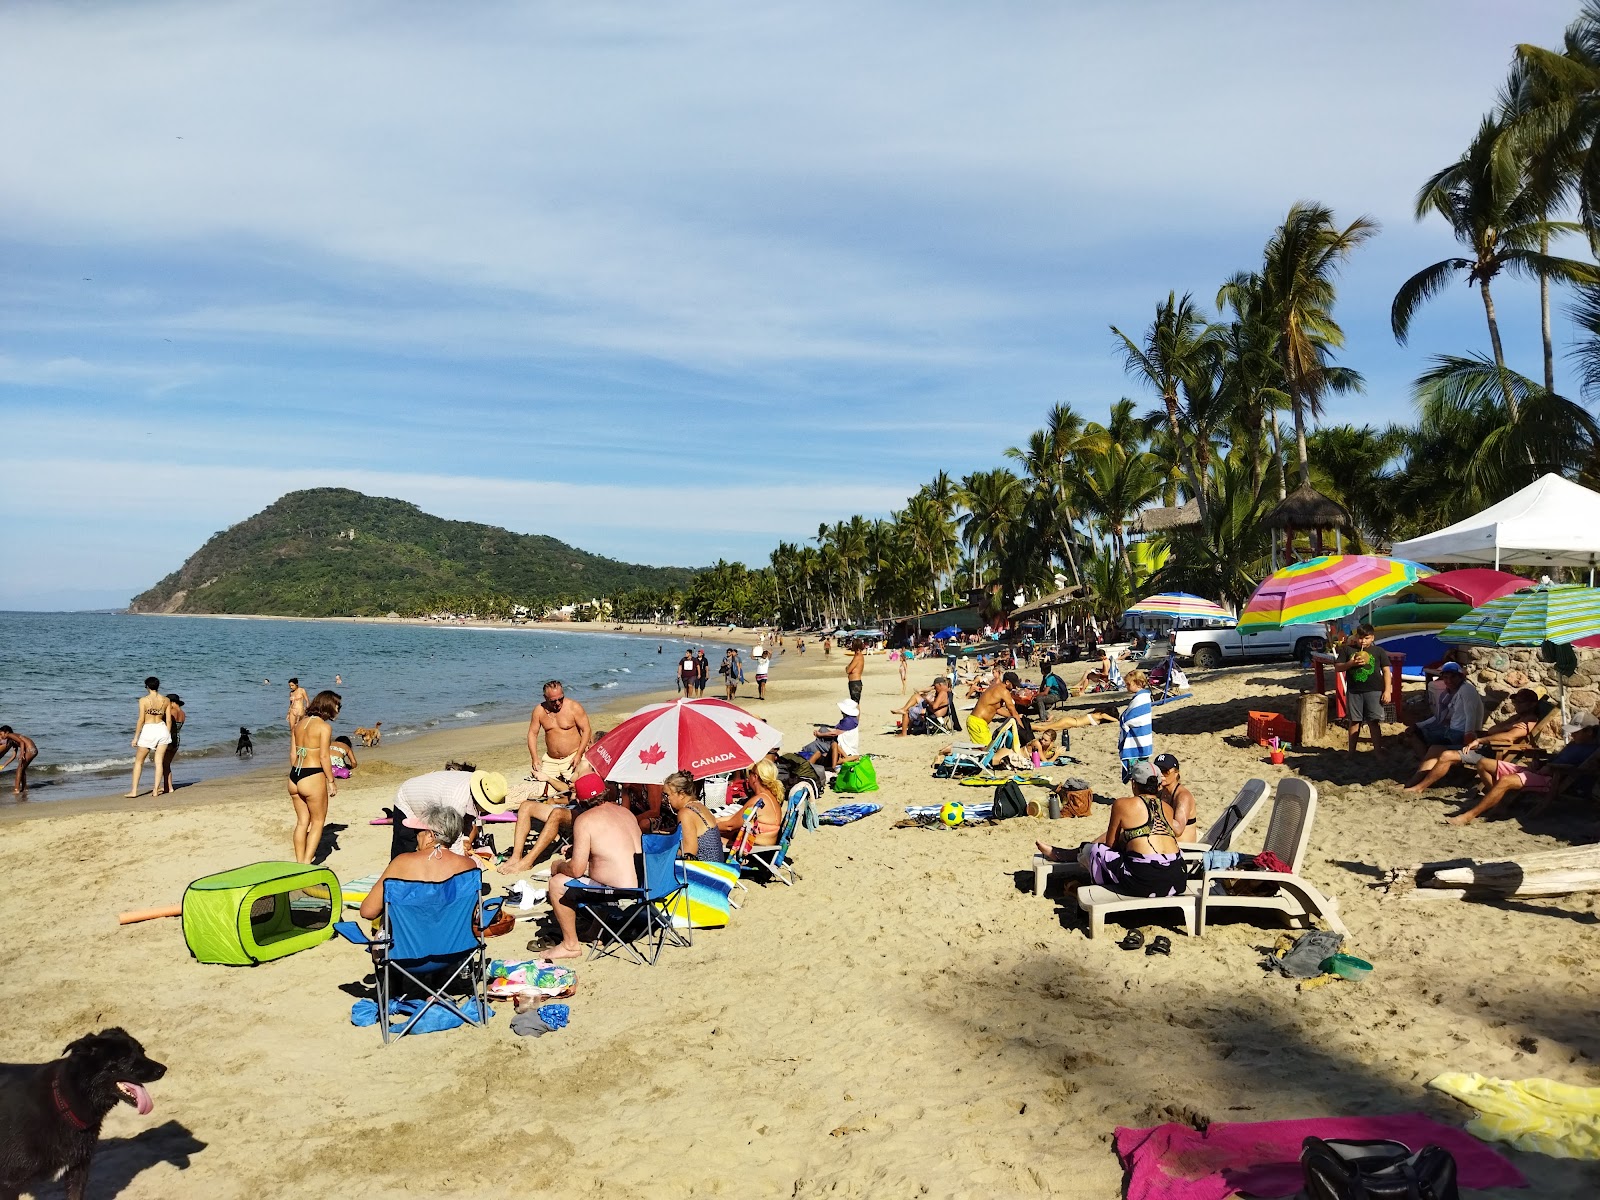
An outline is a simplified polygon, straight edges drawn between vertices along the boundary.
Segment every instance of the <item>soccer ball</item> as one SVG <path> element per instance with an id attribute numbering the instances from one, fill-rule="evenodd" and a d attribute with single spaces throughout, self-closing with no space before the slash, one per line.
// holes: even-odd
<path id="1" fill-rule="evenodd" d="M 949 827 L 954 828 L 960 826 L 964 820 L 964 806 L 956 801 L 947 801 L 942 807 L 939 813 L 939 820 Z"/>

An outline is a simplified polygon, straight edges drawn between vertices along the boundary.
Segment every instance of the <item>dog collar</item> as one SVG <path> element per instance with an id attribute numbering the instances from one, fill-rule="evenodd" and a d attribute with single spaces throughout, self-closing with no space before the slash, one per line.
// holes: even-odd
<path id="1" fill-rule="evenodd" d="M 54 1103 L 58 1112 L 71 1124 L 80 1131 L 86 1131 L 90 1126 L 75 1113 L 61 1091 L 59 1073 L 52 1075 L 51 1087 Z"/>

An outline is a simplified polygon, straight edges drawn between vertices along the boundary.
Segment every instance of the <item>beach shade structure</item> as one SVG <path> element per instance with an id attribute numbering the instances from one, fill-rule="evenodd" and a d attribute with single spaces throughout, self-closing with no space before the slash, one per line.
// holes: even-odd
<path id="1" fill-rule="evenodd" d="M 1246 604 L 1237 624 L 1240 634 L 1250 634 L 1303 622 L 1331 621 L 1343 618 L 1375 600 L 1398 591 L 1431 574 L 1429 569 L 1411 561 L 1366 555 L 1334 555 L 1317 557 L 1283 568 L 1262 581 Z"/>
<path id="2" fill-rule="evenodd" d="M 1539 585 L 1497 598 L 1473 610 L 1446 627 L 1439 635 L 1440 641 L 1453 645 L 1502 646 L 1537 646 L 1549 641 L 1561 644 L 1600 634 L 1600 589 L 1573 585 Z"/>
<path id="3" fill-rule="evenodd" d="M 200 878 L 189 885 L 183 896 L 181 914 L 183 933 L 191 954 L 202 964 L 256 965 L 318 945 L 334 937 L 333 923 L 342 905 L 341 885 L 331 869 L 292 862 L 267 861 Z"/>
<path id="4" fill-rule="evenodd" d="M 1408 559 L 1431 563 L 1480 563 L 1499 568 L 1504 565 L 1595 569 L 1600 563 L 1600 494 L 1551 473 L 1480 513 L 1434 533 L 1394 544 L 1393 553 Z"/>
<path id="5" fill-rule="evenodd" d="M 1530 581 L 1524 577 L 1492 569 L 1471 568 L 1441 572 L 1430 576 L 1417 585 L 1418 594 L 1437 593 L 1442 597 L 1475 607 L 1530 586 Z"/>
<path id="6" fill-rule="evenodd" d="M 932 636 L 936 639 L 945 639 L 961 635 L 962 631 L 959 626 L 951 625 Z"/>
<path id="7" fill-rule="evenodd" d="M 1193 594 L 1177 592 L 1157 594 L 1143 599 L 1125 610 L 1124 615 L 1137 615 L 1178 619 L 1186 618 L 1205 619 L 1228 619 L 1232 615 L 1220 605 Z"/>
<path id="8" fill-rule="evenodd" d="M 686 771 L 698 779 L 747 768 L 781 743 L 781 732 L 736 705 L 720 699 L 705 697 L 647 706 L 632 715 L 588 749 L 587 757 L 604 779 L 614 782 L 660 784 L 673 772 Z"/>

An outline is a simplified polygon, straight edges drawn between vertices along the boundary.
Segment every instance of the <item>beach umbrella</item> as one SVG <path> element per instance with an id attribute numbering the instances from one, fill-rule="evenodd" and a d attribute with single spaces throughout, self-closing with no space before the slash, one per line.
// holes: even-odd
<path id="1" fill-rule="evenodd" d="M 1419 592 L 1436 592 L 1453 600 L 1475 607 L 1530 586 L 1529 579 L 1509 573 L 1485 568 L 1446 571 L 1430 576 L 1419 585 Z"/>
<path id="2" fill-rule="evenodd" d="M 1141 615 L 1171 618 L 1227 618 L 1232 615 L 1220 605 L 1193 594 L 1177 592 L 1155 594 L 1142 600 L 1125 610 L 1124 615 Z"/>
<path id="3" fill-rule="evenodd" d="M 659 784 L 676 771 L 687 771 L 697 779 L 749 767 L 781 742 L 781 732 L 736 705 L 716 698 L 681 698 L 673 702 L 646 706 L 632 715 L 589 748 L 586 756 L 606 781 Z"/>
<path id="4" fill-rule="evenodd" d="M 1317 557 L 1285 567 L 1263 580 L 1246 604 L 1237 625 L 1242 635 L 1279 628 L 1295 623 L 1329 621 L 1345 617 L 1374 600 L 1400 590 L 1431 574 L 1430 568 L 1405 560 L 1363 555 L 1334 555 Z"/>
<path id="5" fill-rule="evenodd" d="M 963 631 L 959 627 L 952 625 L 944 629 L 933 635 L 934 639 L 945 639 L 957 636 Z"/>
<path id="6" fill-rule="evenodd" d="M 1438 634 L 1439 640 L 1452 645 L 1507 646 L 1538 646 L 1546 641 L 1569 643 L 1600 633 L 1600 589 L 1573 585 L 1542 585 L 1523 589 L 1490 601 L 1459 618 Z"/>

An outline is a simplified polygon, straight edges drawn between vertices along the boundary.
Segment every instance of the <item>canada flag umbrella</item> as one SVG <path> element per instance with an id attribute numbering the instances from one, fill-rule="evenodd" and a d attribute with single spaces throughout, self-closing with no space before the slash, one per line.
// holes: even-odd
<path id="1" fill-rule="evenodd" d="M 676 771 L 687 771 L 697 779 L 749 767 L 782 741 L 780 732 L 738 706 L 716 698 L 696 698 L 649 706 L 639 710 L 589 748 L 586 756 L 604 779 L 614 782 L 659 784 Z"/>

